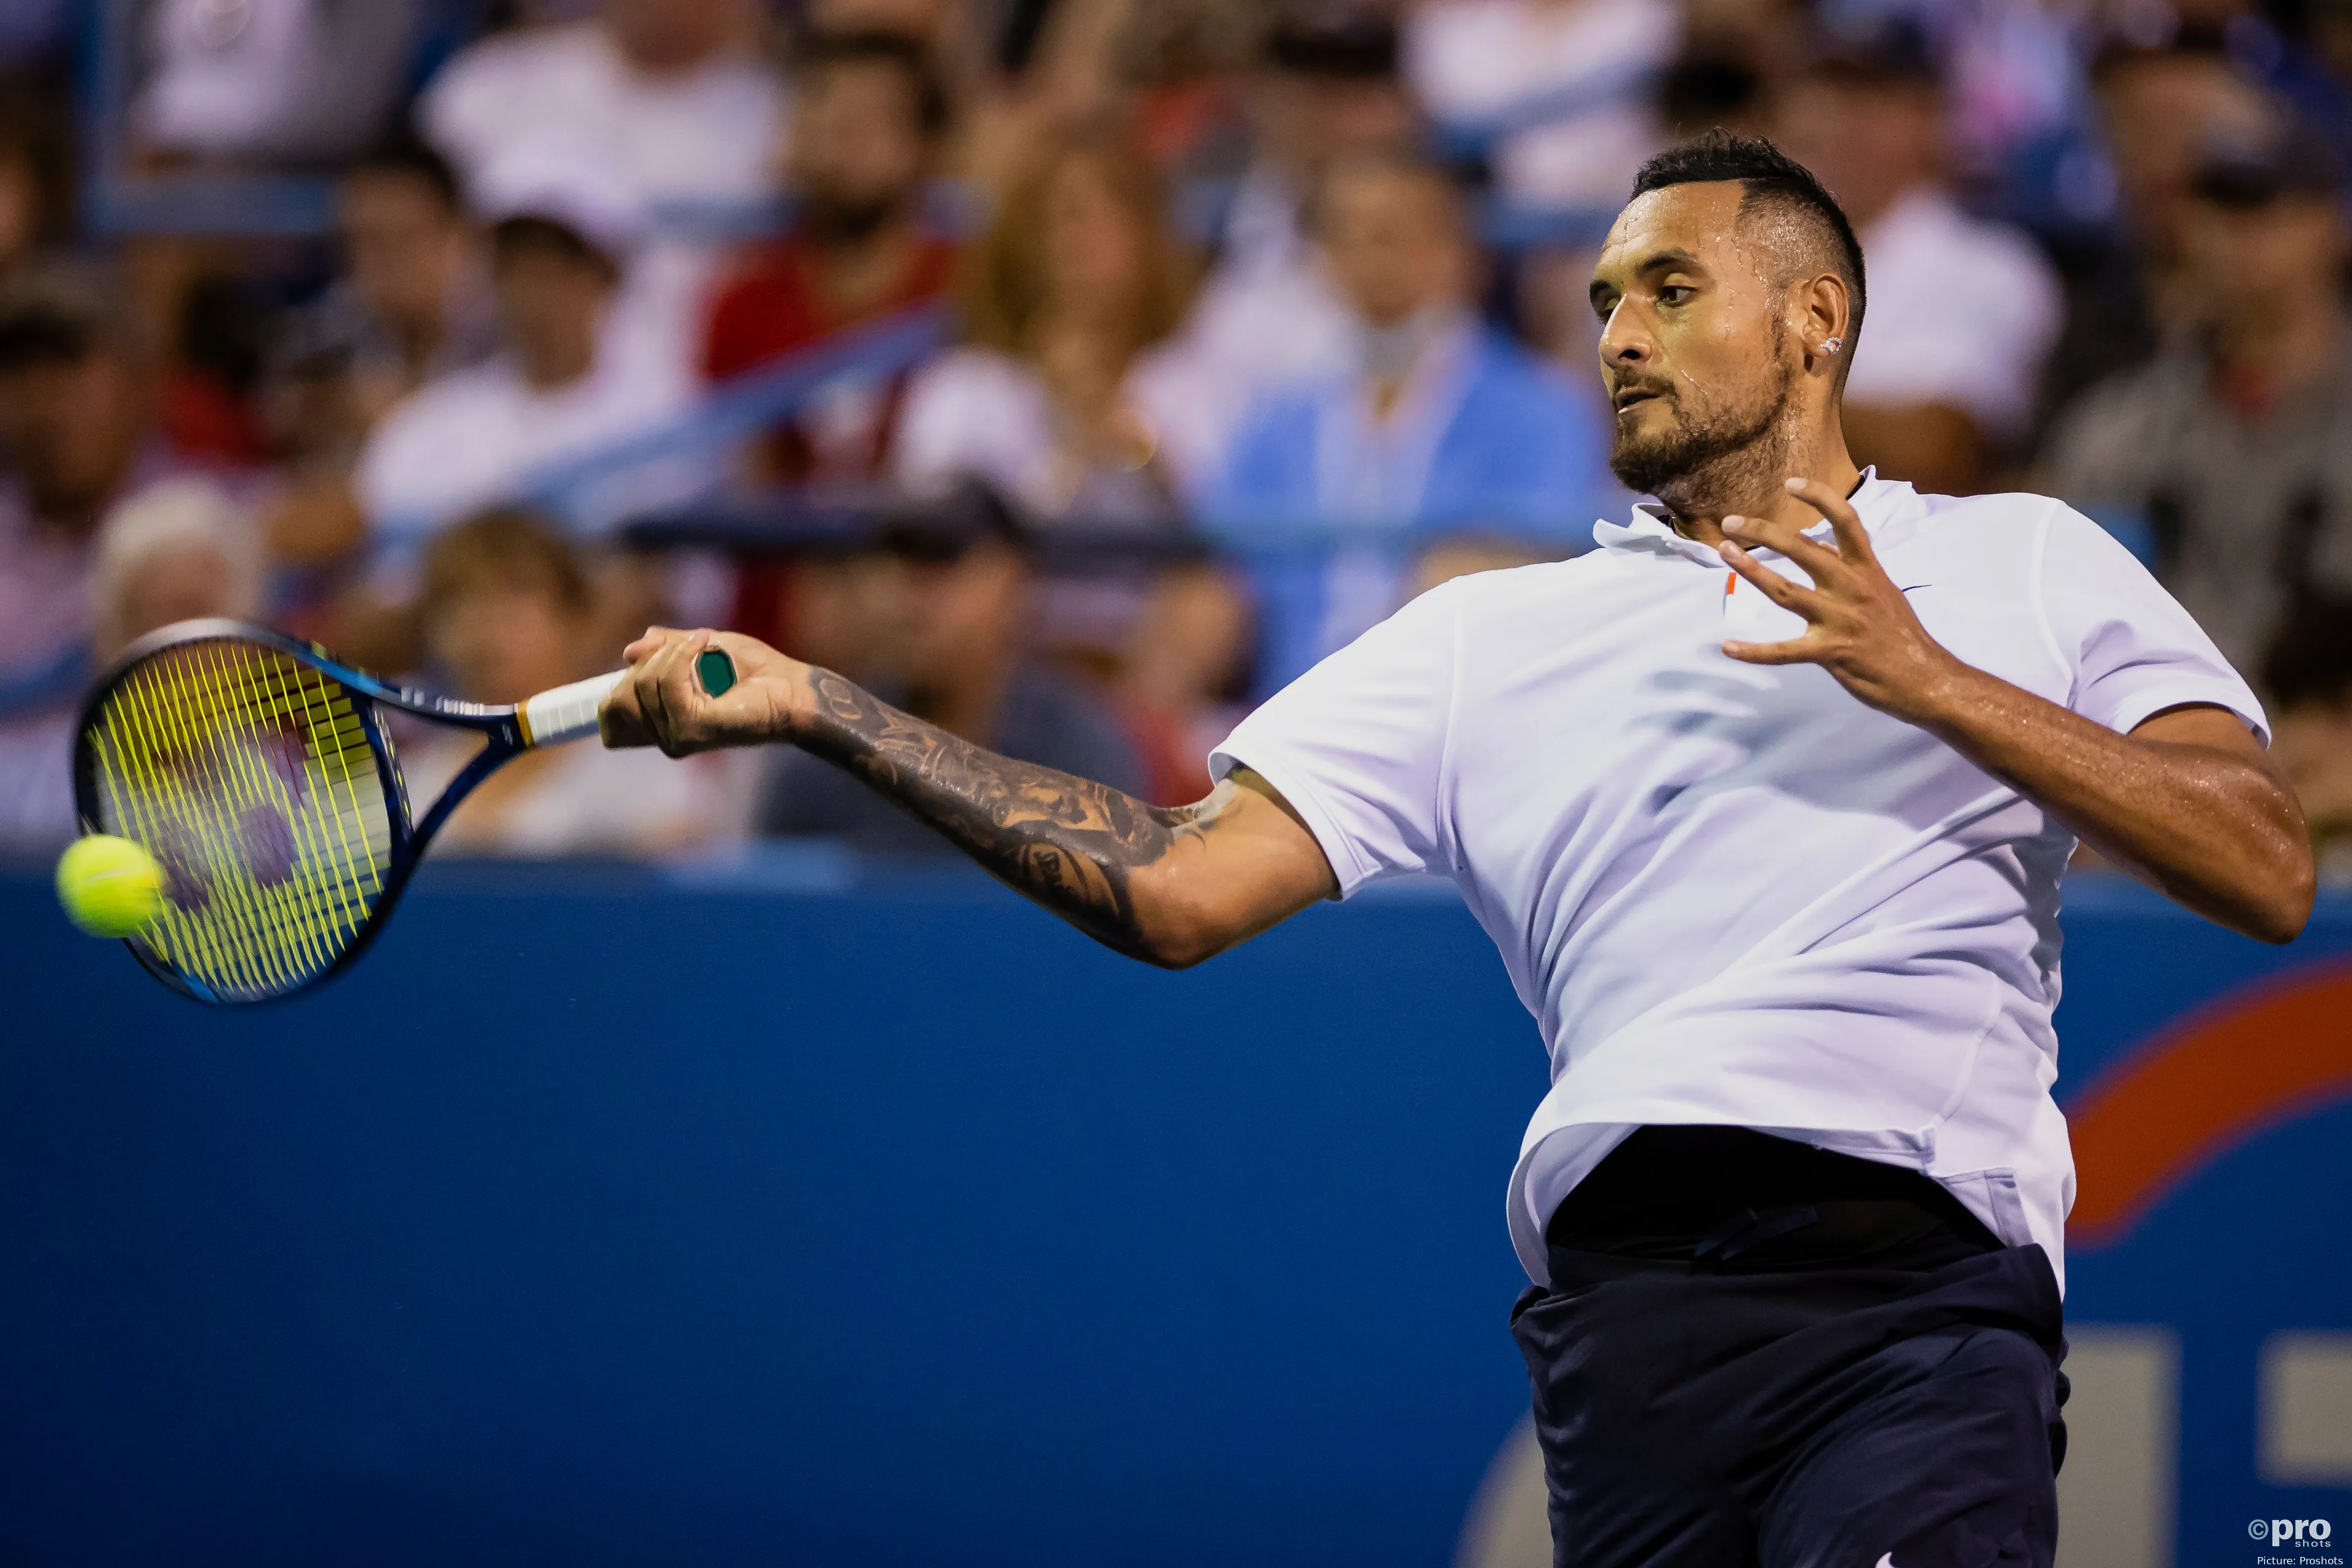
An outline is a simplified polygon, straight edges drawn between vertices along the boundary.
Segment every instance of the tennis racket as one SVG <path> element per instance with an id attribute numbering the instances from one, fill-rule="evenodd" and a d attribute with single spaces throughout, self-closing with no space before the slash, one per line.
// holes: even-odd
<path id="1" fill-rule="evenodd" d="M 99 680 L 81 713 L 74 765 L 77 806 L 83 831 L 113 834 L 141 843 L 164 868 L 163 912 L 126 943 L 150 973 L 183 994 L 210 1005 L 247 1005 L 289 997 L 324 982 L 357 959 L 384 925 L 434 836 L 469 793 L 498 768 L 525 752 L 596 734 L 600 702 L 626 675 L 619 670 L 543 692 L 517 706 L 483 705 L 409 690 L 339 662 L 320 647 L 237 621 L 205 620 L 173 625 L 137 642 Z M 419 817 L 413 816 L 383 713 L 387 708 L 486 736 L 487 743 Z M 698 663 L 702 683 L 716 693 L 734 684 L 733 662 L 714 649 Z"/>

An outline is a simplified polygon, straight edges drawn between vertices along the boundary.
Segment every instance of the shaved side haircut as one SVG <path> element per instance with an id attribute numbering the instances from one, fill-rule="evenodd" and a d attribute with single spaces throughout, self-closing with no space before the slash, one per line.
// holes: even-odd
<path id="1" fill-rule="evenodd" d="M 1842 385 L 1862 326 L 1866 297 L 1863 251 L 1848 217 L 1813 174 L 1767 140 L 1742 136 L 1717 128 L 1654 156 L 1640 166 L 1630 198 L 1683 184 L 1738 182 L 1744 189 L 1739 211 L 1741 226 L 1770 225 L 1769 240 L 1781 266 L 1780 283 L 1806 273 L 1834 272 L 1846 286 L 1852 306 L 1838 376 Z"/>

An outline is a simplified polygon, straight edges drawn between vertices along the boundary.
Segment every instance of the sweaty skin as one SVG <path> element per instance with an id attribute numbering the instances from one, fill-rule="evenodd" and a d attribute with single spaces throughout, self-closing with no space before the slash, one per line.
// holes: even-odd
<path id="1" fill-rule="evenodd" d="M 1167 968 L 1194 965 L 1338 890 L 1337 881 L 1314 837 L 1274 789 L 1248 770 L 1237 770 L 1198 804 L 1160 808 L 1099 784 L 992 752 L 879 700 L 837 673 L 804 664 L 737 634 L 653 629 L 625 651 L 633 673 L 607 700 L 601 718 L 608 746 L 657 744 L 673 756 L 724 746 L 786 742 L 835 763 L 944 835 L 1000 879 L 1112 949 Z M 709 698 L 693 673 L 695 657 L 712 645 L 730 653 L 740 682 L 721 698 Z"/>
<path id="2" fill-rule="evenodd" d="M 1617 458 L 1680 446 L 1700 457 L 1654 488 L 1685 536 L 1717 547 L 1732 568 L 1810 624 L 1804 637 L 1776 645 L 1726 643 L 1727 656 L 1755 664 L 1820 663 L 1861 701 L 1925 729 L 2052 812 L 2080 839 L 2143 881 L 2219 924 L 2270 942 L 2291 941 L 2309 917 L 2316 877 L 2302 809 L 2268 753 L 2232 713 L 2202 704 L 2164 711 L 2123 736 L 1966 664 L 1933 641 L 1880 564 L 1847 499 L 1861 480 L 1840 425 L 1839 391 L 1856 335 L 1845 284 L 1802 237 L 1752 214 L 1743 239 L 1742 189 L 1729 183 L 1674 186 L 1639 197 L 1621 214 L 1596 264 L 1591 300 L 1603 322 L 1600 353 L 1617 420 Z M 1751 446 L 1711 454 L 1706 432 L 1774 414 Z M 1750 548 L 1774 549 L 1806 569 L 1818 585 L 1808 590 L 1755 561 Z M 1822 517 L 1832 522 L 1834 551 L 1801 535 Z"/>
<path id="3" fill-rule="evenodd" d="M 1741 187 L 1730 183 L 1678 185 L 1640 196 L 1620 215 L 1596 267 L 1591 300 L 1603 322 L 1600 353 L 1616 418 L 1615 465 L 1665 503 L 1684 534 L 1717 548 L 1732 568 L 1809 624 L 1803 637 L 1779 644 L 1726 643 L 1726 656 L 1756 664 L 1819 663 L 1861 701 L 1925 729 L 2053 812 L 2086 843 L 2189 908 L 2262 941 L 2290 941 L 2309 916 L 2315 874 L 2300 806 L 2266 754 L 2234 715 L 2209 705 L 2172 709 L 2122 736 L 1965 664 L 1933 641 L 1877 561 L 1846 498 L 1860 481 L 1839 425 L 1838 395 L 1854 336 L 1850 300 L 1816 236 L 1770 212 L 1743 214 Z M 1264 780 L 1241 770 L 1193 806 L 1158 808 L 1100 784 L 992 753 L 881 702 L 845 679 L 733 634 L 653 629 L 625 651 L 632 669 L 601 715 L 607 745 L 657 745 L 673 756 L 724 746 L 788 742 L 833 761 L 942 833 L 1001 879 L 1114 949 L 1169 968 L 1201 963 L 1339 889 L 1318 845 L 1295 812 Z M 735 658 L 740 684 L 716 700 L 701 690 L 693 659 L 713 645 Z M 1770 548 L 1804 567 L 1817 585 L 1805 589 L 1755 560 L 1750 548 Z M 1835 549 L 1801 537 L 1822 516 L 1832 523 Z"/>
<path id="4" fill-rule="evenodd" d="M 1816 542 L 1788 521 L 1725 517 L 1719 551 L 1734 571 L 1810 624 L 1801 637 L 1774 644 L 1726 642 L 1726 655 L 1753 664 L 1819 663 L 1860 701 L 1924 729 L 2048 810 L 2101 855 L 2196 912 L 2250 937 L 2282 943 L 2298 935 L 2313 906 L 2315 870 L 2304 814 L 2284 777 L 2242 721 L 2224 709 L 2197 704 L 2164 710 L 2123 735 L 1965 663 L 1935 642 L 1876 559 L 1860 520 L 1841 494 L 1813 480 L 1790 479 L 1786 490 L 1831 521 L 1836 548 Z M 1804 569 L 1817 585 L 1810 590 L 1757 561 L 1748 546 L 1774 549 Z"/>

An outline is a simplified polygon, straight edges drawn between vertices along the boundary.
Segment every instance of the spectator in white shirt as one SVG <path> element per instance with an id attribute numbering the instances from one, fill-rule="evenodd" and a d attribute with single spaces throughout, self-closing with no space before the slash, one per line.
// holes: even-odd
<path id="1" fill-rule="evenodd" d="M 760 6 L 753 0 L 604 0 L 594 21 L 493 37 L 457 57 L 429 84 L 417 110 L 423 128 L 476 193 L 516 146 L 541 141 L 581 148 L 611 199 L 634 204 L 653 221 L 650 239 L 634 259 L 622 313 L 650 355 L 674 360 L 679 373 L 692 370 L 701 306 L 719 260 L 729 223 L 772 201 L 774 164 L 786 116 L 783 79 L 760 54 Z"/>
<path id="2" fill-rule="evenodd" d="M 509 704 L 583 677 L 611 661 L 591 579 L 578 551 L 549 525 L 524 511 L 493 510 L 472 519 L 437 538 L 425 561 L 421 620 L 428 655 L 461 699 Z M 578 855 L 655 856 L 704 845 L 739 831 L 744 810 L 729 803 L 730 767 L 671 762 L 655 752 L 614 753 L 589 744 L 530 752 L 501 768 L 468 796 L 435 843 L 436 853 L 539 857 Z M 412 743 L 404 753 L 403 768 L 417 798 L 433 799 L 478 749 L 472 738 L 435 731 Z"/>
<path id="3" fill-rule="evenodd" d="M 337 4 L 331 0 L 248 0 L 231 5 L 215 0 L 163 0 L 148 9 L 147 43 L 155 65 L 131 111 L 136 129 L 155 146 L 184 155 L 313 163 L 351 156 L 378 135 L 404 89 L 423 7 L 418 0 L 369 0 L 364 4 Z"/>
<path id="4" fill-rule="evenodd" d="M 422 142 L 405 138 L 373 150 L 346 173 L 338 196 L 338 230 L 347 272 L 323 298 L 291 319 L 275 343 L 265 406 L 282 486 L 264 514 L 272 559 L 311 569 L 303 584 L 315 596 L 329 596 L 341 585 L 335 566 L 365 535 L 365 519 L 352 491 L 352 473 L 371 430 L 399 402 L 439 376 L 481 361 L 496 349 L 486 257 L 453 169 Z"/>
<path id="5" fill-rule="evenodd" d="M 352 313 L 359 392 L 364 415 L 371 421 L 430 378 L 486 357 L 491 331 L 484 257 L 455 170 L 426 143 L 411 139 L 385 144 L 359 160 L 344 178 L 339 198 L 337 230 L 348 270 L 338 301 Z"/>
<path id="6" fill-rule="evenodd" d="M 1663 144 L 1664 133 L 1649 89 L 1675 54 L 1683 26 L 1674 0 L 1436 0 L 1414 12 L 1406 35 L 1406 71 L 1424 109 L 1449 127 L 1509 126 L 1490 153 L 1501 189 L 1517 201 L 1548 207 L 1615 207 L 1641 162 Z"/>
<path id="7" fill-rule="evenodd" d="M 509 163 L 494 166 L 478 185 L 478 202 L 490 226 L 491 270 L 499 345 L 494 357 L 433 381 L 393 410 L 375 429 L 361 459 L 357 482 L 362 502 L 378 532 L 398 536 L 427 531 L 459 515 L 512 497 L 551 468 L 648 429 L 682 410 L 692 393 L 684 368 L 623 330 L 616 306 L 627 261 L 643 231 L 642 214 L 633 203 L 600 184 L 575 150 L 550 146 L 519 149 Z M 593 529 L 616 521 L 632 508 L 675 498 L 695 479 L 675 464 L 656 464 L 622 475 L 573 500 L 576 521 Z"/>
<path id="8" fill-rule="evenodd" d="M 1916 33 L 1893 28 L 1865 44 L 1823 54 L 1788 91 L 1781 106 L 1782 141 L 1835 195 L 1860 235 L 1868 272 L 1871 332 L 1857 349 L 1846 391 L 1845 430 L 1858 460 L 1929 490 L 1965 495 L 1979 488 L 1990 464 L 2021 445 L 2033 407 L 2040 371 L 2063 323 L 2062 287 L 2051 264 L 2023 234 L 1965 213 L 1944 183 L 1946 115 L 1934 60 Z"/>
<path id="9" fill-rule="evenodd" d="M 642 202 L 760 199 L 771 189 L 771 162 L 782 122 L 782 91 L 779 78 L 757 57 L 757 7 L 749 0 L 606 0 L 598 20 L 567 26 L 531 28 L 491 37 L 459 55 L 431 82 L 419 106 L 425 129 L 470 183 L 518 140 L 550 135 L 593 145 L 616 191 Z"/>

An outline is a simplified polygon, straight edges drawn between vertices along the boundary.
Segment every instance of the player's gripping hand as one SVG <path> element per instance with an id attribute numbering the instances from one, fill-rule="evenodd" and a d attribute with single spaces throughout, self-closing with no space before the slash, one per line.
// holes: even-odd
<path id="1" fill-rule="evenodd" d="M 1957 678 L 1964 679 L 1969 668 L 1934 640 L 1877 559 L 1860 519 L 1843 496 L 1819 481 L 1791 477 L 1786 489 L 1830 520 L 1837 548 L 1809 539 L 1792 521 L 1726 516 L 1720 524 L 1727 538 L 1719 552 L 1732 569 L 1780 605 L 1809 623 L 1803 636 L 1777 643 L 1725 642 L 1722 651 L 1735 659 L 1759 665 L 1820 664 L 1856 698 L 1875 709 L 1916 723 L 1934 710 Z M 1811 589 L 1757 561 L 1744 546 L 1769 547 L 1802 568 L 1814 583 Z"/>
<path id="2" fill-rule="evenodd" d="M 603 738 L 607 748 L 656 746 L 669 756 L 680 757 L 709 750 L 789 741 L 803 729 L 816 709 L 809 667 L 752 638 L 734 633 L 653 627 L 624 650 L 629 674 L 604 700 L 599 714 Z M 709 696 L 696 670 L 697 658 L 711 647 L 721 649 L 734 660 L 737 683 L 721 696 Z"/>

